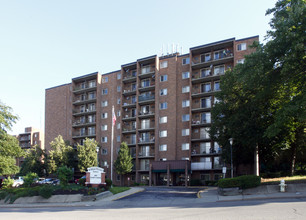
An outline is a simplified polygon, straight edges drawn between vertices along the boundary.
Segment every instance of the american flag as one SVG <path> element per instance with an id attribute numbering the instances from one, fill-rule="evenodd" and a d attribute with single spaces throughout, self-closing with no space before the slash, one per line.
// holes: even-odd
<path id="1" fill-rule="evenodd" d="M 113 108 L 112 114 L 113 126 L 115 125 L 116 121 L 116 116 Z"/>

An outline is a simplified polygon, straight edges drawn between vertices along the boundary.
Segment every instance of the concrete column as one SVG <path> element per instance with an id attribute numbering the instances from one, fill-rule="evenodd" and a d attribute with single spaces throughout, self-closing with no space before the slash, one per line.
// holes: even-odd
<path id="1" fill-rule="evenodd" d="M 150 164 L 149 171 L 149 185 L 151 188 L 152 184 L 152 164 Z"/>
<path id="2" fill-rule="evenodd" d="M 170 185 L 170 166 L 168 163 L 167 168 L 167 187 L 171 186 Z"/>

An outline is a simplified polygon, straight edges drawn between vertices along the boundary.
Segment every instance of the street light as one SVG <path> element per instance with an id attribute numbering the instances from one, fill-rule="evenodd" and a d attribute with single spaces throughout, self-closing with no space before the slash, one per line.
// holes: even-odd
<path id="1" fill-rule="evenodd" d="M 99 150 L 99 146 L 96 147 L 97 157 L 97 165 L 99 168 L 99 158 L 98 154 Z"/>
<path id="2" fill-rule="evenodd" d="M 232 150 L 233 138 L 230 138 L 229 140 L 230 144 L 231 156 L 231 178 L 233 178 L 233 167 L 232 154 Z"/>

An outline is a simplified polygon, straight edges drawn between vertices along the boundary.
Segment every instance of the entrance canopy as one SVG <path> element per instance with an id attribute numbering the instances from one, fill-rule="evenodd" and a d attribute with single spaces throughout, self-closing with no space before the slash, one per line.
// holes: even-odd
<path id="1" fill-rule="evenodd" d="M 151 162 L 152 166 L 152 172 L 157 173 L 167 173 L 168 168 L 169 168 L 170 172 L 185 172 L 186 168 L 189 172 L 191 169 L 190 161 L 186 160 L 171 160 L 169 161 L 153 161 Z"/>

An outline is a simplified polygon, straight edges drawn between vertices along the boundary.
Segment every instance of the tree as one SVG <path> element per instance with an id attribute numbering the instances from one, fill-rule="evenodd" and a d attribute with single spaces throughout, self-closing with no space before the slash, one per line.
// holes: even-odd
<path id="1" fill-rule="evenodd" d="M 250 156 L 243 159 L 249 160 L 252 151 L 258 147 L 261 154 L 261 162 L 266 162 L 278 159 L 289 158 L 285 155 L 291 154 L 290 158 L 291 164 L 291 173 L 293 174 L 296 157 L 296 152 L 305 150 L 305 132 L 302 131 L 305 127 L 305 104 L 306 100 L 305 95 L 306 82 L 305 65 L 305 52 L 304 47 L 305 43 L 305 1 L 301 0 L 279 0 L 273 9 L 268 9 L 267 14 L 274 14 L 270 24 L 272 30 L 268 32 L 267 36 L 268 42 L 264 45 L 257 44 L 252 46 L 256 47 L 256 52 L 246 57 L 244 64 L 236 66 L 233 71 L 227 73 L 221 80 L 221 92 L 217 96 L 220 101 L 212 110 L 212 116 L 213 122 L 211 132 L 212 136 L 225 147 L 225 153 L 228 148 L 228 138 L 234 138 L 234 148 L 236 163 L 244 153 Z"/>
<path id="2" fill-rule="evenodd" d="M 49 173 L 53 173 L 56 172 L 57 168 L 62 166 L 73 167 L 73 163 L 75 158 L 73 157 L 74 153 L 74 151 L 72 147 L 66 144 L 61 135 L 60 135 L 54 139 L 55 140 L 50 143 L 52 151 L 51 149 L 48 156 L 48 169 Z"/>
<path id="3" fill-rule="evenodd" d="M 120 149 L 116 160 L 114 165 L 116 170 L 117 174 L 121 175 L 121 183 L 122 181 L 122 176 L 126 174 L 131 172 L 133 167 L 132 158 L 130 154 L 129 149 L 126 143 L 127 142 L 122 142 L 120 146 Z"/>
<path id="4" fill-rule="evenodd" d="M 0 176 L 3 175 L 10 175 L 18 173 L 19 169 L 19 168 L 16 164 L 16 157 L 21 157 L 23 154 L 23 152 L 19 145 L 17 138 L 7 134 L 7 130 L 11 130 L 13 123 L 15 123 L 18 118 L 18 117 L 12 114 L 12 109 L 9 107 L 5 105 L 0 102 Z"/>
<path id="5" fill-rule="evenodd" d="M 39 176 L 44 176 L 47 169 L 47 167 L 45 163 L 45 160 L 47 156 L 44 150 L 39 147 L 37 145 L 27 150 L 24 157 L 25 157 L 25 161 L 22 163 L 20 171 L 20 175 L 25 175 L 30 172 L 34 172 L 35 173 Z"/>
<path id="6" fill-rule="evenodd" d="M 78 166 L 81 172 L 86 172 L 87 168 L 91 167 L 96 166 L 98 165 L 96 147 L 97 149 L 98 144 L 95 140 L 86 138 L 83 145 L 78 144 L 77 146 L 78 156 Z"/>

